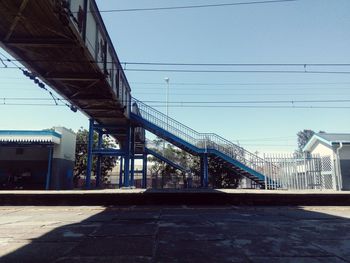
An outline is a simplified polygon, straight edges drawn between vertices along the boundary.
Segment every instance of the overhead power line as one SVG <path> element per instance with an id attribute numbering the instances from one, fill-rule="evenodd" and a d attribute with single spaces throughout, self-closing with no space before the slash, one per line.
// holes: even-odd
<path id="1" fill-rule="evenodd" d="M 349 109 L 350 106 L 344 105 L 339 106 L 329 105 L 331 103 L 349 103 L 350 99 L 348 100 L 344 100 L 337 99 L 339 100 L 262 100 L 240 101 L 186 101 L 168 102 L 168 106 L 172 107 L 195 108 L 281 108 L 318 109 Z M 66 106 L 57 103 L 53 104 L 41 103 L 18 103 L 18 101 L 49 101 L 52 99 L 45 98 L 15 97 L 4 97 L 0 99 L 0 104 L 3 105 L 31 106 Z M 147 100 L 149 101 L 143 101 L 154 107 L 164 107 L 166 106 L 163 101 Z M 315 106 L 314 103 L 327 103 L 329 104 Z M 298 104 L 302 104 L 306 103 L 309 105 L 296 105 Z M 275 105 L 277 104 L 290 104 L 288 105 Z"/>
<path id="2" fill-rule="evenodd" d="M 260 100 L 240 101 L 171 101 L 167 102 L 156 100 L 146 100 L 142 102 L 151 103 L 160 103 L 179 104 L 256 104 L 273 104 L 277 103 L 281 104 L 282 103 L 289 103 L 287 104 L 294 103 L 341 103 L 350 102 L 350 100 L 342 99 L 339 99 L 335 100 Z"/>
<path id="3" fill-rule="evenodd" d="M 125 67 L 128 65 L 151 66 L 168 66 L 199 67 L 301 67 L 305 68 L 308 67 L 349 67 L 350 63 L 288 63 L 214 63 L 199 63 L 191 62 L 193 63 L 177 62 L 158 62 L 150 61 L 152 62 L 138 61 L 122 61 L 118 62 Z M 94 60 L 83 60 L 61 59 L 25 59 L 27 60 L 19 59 L 9 59 L 8 62 L 37 62 L 60 63 L 102 63 L 113 64 L 116 63 L 112 61 Z"/>
<path id="4" fill-rule="evenodd" d="M 282 137 L 277 137 L 261 138 L 244 139 L 231 139 L 231 141 L 237 141 L 241 143 L 242 142 L 249 141 L 247 142 L 258 141 L 289 141 L 294 140 L 297 138 L 294 136 L 286 136 Z"/>
<path id="5" fill-rule="evenodd" d="M 305 93 L 306 92 L 294 93 L 268 93 L 264 92 L 258 93 L 254 92 L 250 93 L 226 93 L 228 92 L 223 93 L 221 92 L 219 93 L 214 91 L 213 93 L 203 93 L 203 91 L 195 93 L 178 93 L 172 92 L 171 95 L 173 96 L 200 97 L 204 97 L 213 96 L 217 97 L 226 96 L 260 96 L 258 97 L 265 96 L 263 97 L 270 96 L 284 96 L 282 97 L 291 96 L 314 96 L 312 97 L 319 96 L 341 96 L 345 95 L 349 96 L 350 94 L 348 93 L 341 93 L 337 92 L 337 93 L 332 92 L 322 93 L 317 92 L 317 93 L 313 92 Z M 134 92 L 134 94 L 141 95 L 160 95 L 160 93 L 158 92 Z"/>
<path id="6" fill-rule="evenodd" d="M 49 107 L 54 106 L 64 107 L 67 105 L 59 104 L 51 104 L 45 103 L 47 104 L 41 103 L 0 103 L 0 106 L 51 106 Z"/>
<path id="7" fill-rule="evenodd" d="M 350 71 L 329 71 L 301 70 L 208 70 L 186 69 L 153 69 L 131 68 L 127 68 L 123 70 L 125 71 L 138 72 L 163 72 L 186 73 L 263 73 L 268 74 L 275 73 L 280 74 L 278 73 L 287 74 L 350 74 Z M 14 67 L 10 66 L 6 67 L 2 66 L 0 68 L 5 69 L 17 69 L 20 67 Z"/>
<path id="8" fill-rule="evenodd" d="M 247 100 L 225 101 L 221 100 L 217 101 L 171 101 L 167 102 L 160 100 L 143 100 L 143 102 L 148 104 L 155 103 L 161 104 L 165 103 L 174 104 L 283 104 L 306 103 L 350 103 L 350 99 L 328 99 L 326 100 Z M 48 101 L 53 100 L 49 98 L 29 97 L 0 97 L 0 102 L 9 100 L 24 101 L 32 100 L 33 101 Z M 109 99 L 100 99 L 96 98 L 95 101 L 102 100 L 111 100 Z M 66 99 L 59 99 L 62 101 L 66 101 Z M 124 100 L 120 102 L 125 102 Z"/>
<path id="9" fill-rule="evenodd" d="M 177 108 L 235 108 L 258 109 L 350 109 L 350 106 L 315 106 L 311 105 L 301 106 L 289 105 L 291 106 L 271 105 L 168 105 L 168 107 Z M 59 104 L 37 103 L 9 103 L 5 100 L 4 102 L 0 102 L 0 106 L 65 106 L 67 105 Z M 165 105 L 152 105 L 152 107 L 157 108 L 162 108 L 167 106 Z"/>
<path id="10" fill-rule="evenodd" d="M 297 145 L 289 144 L 243 144 L 244 147 L 249 146 L 257 146 L 272 147 L 294 147 Z"/>
<path id="11" fill-rule="evenodd" d="M 163 62 L 121 62 L 121 64 L 126 65 L 132 65 L 155 66 L 204 66 L 227 67 L 233 67 L 237 66 L 244 67 L 253 67 L 257 66 L 261 67 L 261 66 L 265 67 L 269 66 L 288 67 L 294 67 L 299 66 L 297 67 L 303 66 L 301 67 L 312 66 L 321 66 L 325 67 L 327 66 L 346 67 L 350 66 L 350 63 L 183 63 Z"/>
<path id="12" fill-rule="evenodd" d="M 270 106 L 266 106 L 244 105 L 172 105 L 168 107 L 177 108 L 243 108 L 258 109 L 256 108 L 265 109 L 350 109 L 350 106 Z M 65 107 L 66 105 L 61 104 L 57 104 L 35 103 L 0 103 L 0 106 L 63 106 Z M 152 107 L 158 108 L 165 107 L 167 106 L 163 105 L 152 105 Z"/>
<path id="13" fill-rule="evenodd" d="M 350 74 L 350 71 L 308 71 L 294 70 L 296 71 L 288 70 L 198 70 L 176 69 L 138 69 L 134 68 L 132 69 L 124 69 L 125 71 L 138 72 L 164 72 L 185 73 L 265 73 L 269 74 L 274 73 L 291 74 Z M 15 67 L 7 66 L 9 67 L 0 67 L 0 68 L 7 69 L 18 69 Z"/>
<path id="14" fill-rule="evenodd" d="M 121 62 L 121 65 L 124 65 L 124 71 L 145 72 L 166 72 L 189 73 L 292 73 L 300 74 L 304 73 L 321 74 L 350 74 L 350 63 L 189 63 L 167 62 Z M 25 60 L 26 63 L 33 62 L 62 63 L 98 63 L 103 61 L 87 61 L 65 60 L 61 60 Z M 13 63 L 15 67 L 8 66 L 2 61 L 3 66 L 0 63 L 0 68 L 4 68 L 8 69 L 15 68 L 20 68 L 13 62 L 24 62 L 24 60 L 7 59 L 6 61 Z M 127 65 L 137 66 L 133 68 L 127 68 Z M 207 69 L 199 69 L 195 67 L 207 67 Z M 243 70 L 235 69 L 239 67 L 247 68 Z M 256 67 L 265 68 L 257 70 Z M 176 67 L 174 68 L 169 68 L 168 66 Z M 110 61 L 106 63 L 115 63 Z M 331 69 L 332 67 L 338 70 Z M 226 69 L 219 69 L 223 67 Z M 277 67 L 282 69 L 276 69 Z M 314 69 L 316 66 L 317 70 Z M 137 67 L 142 66 L 144 67 Z"/>
<path id="15" fill-rule="evenodd" d="M 269 106 L 253 105 L 168 105 L 169 107 L 176 108 L 250 108 L 254 109 L 256 108 L 277 109 L 350 109 L 350 106 L 275 106 L 267 105 Z M 166 107 L 166 105 L 152 105 L 152 107 L 159 108 Z"/>
<path id="16" fill-rule="evenodd" d="M 156 11 L 169 10 L 188 9 L 203 8 L 224 7 L 233 6 L 246 5 L 269 4 L 278 3 L 295 2 L 299 0 L 266 0 L 264 1 L 259 1 L 241 2 L 229 3 L 207 4 L 197 5 L 177 6 L 163 7 L 141 8 L 117 9 L 104 10 L 100 10 L 100 13 L 105 13 L 124 12 L 128 12 L 149 11 Z"/>
<path id="17" fill-rule="evenodd" d="M 250 82 L 251 83 L 235 82 L 213 82 L 209 83 L 201 82 L 172 82 L 171 85 L 174 86 L 268 86 L 277 85 L 281 86 L 282 85 L 293 85 L 291 86 L 300 85 L 349 85 L 350 83 L 350 82 L 293 82 L 295 83 L 287 82 L 258 82 L 254 83 Z M 129 82 L 130 84 L 155 85 L 164 85 L 164 82 Z"/>
<path id="18" fill-rule="evenodd" d="M 17 64 L 5 55 L 4 54 L 0 52 L 0 55 L 5 58 L 5 60 L 13 65 L 16 69 L 20 70 L 23 74 L 24 75 L 33 81 L 37 86 L 43 90 L 44 90 L 49 94 L 56 105 L 59 105 L 58 102 L 61 102 L 71 110 L 74 112 L 77 112 L 78 108 L 76 106 L 63 101 L 63 99 L 62 99 L 56 95 L 46 87 L 45 83 L 44 83 L 39 79 L 38 79 L 36 75 L 22 67 L 17 65 Z M 6 67 L 7 69 L 7 65 L 5 62 L 4 64 Z M 4 103 L 5 105 L 5 100 Z"/>
<path id="19" fill-rule="evenodd" d="M 276 73 L 291 74 L 289 73 L 296 74 L 350 74 L 350 71 L 318 71 L 312 70 L 314 71 L 302 70 L 208 70 L 186 69 L 150 69 L 132 68 L 128 68 L 123 70 L 126 70 L 124 71 L 139 72 L 164 72 L 185 73 L 269 73 Z"/>

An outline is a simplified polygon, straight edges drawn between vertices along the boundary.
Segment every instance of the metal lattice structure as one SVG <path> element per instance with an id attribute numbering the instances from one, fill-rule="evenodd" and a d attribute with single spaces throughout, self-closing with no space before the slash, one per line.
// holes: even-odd
<path id="1" fill-rule="evenodd" d="M 338 182 L 337 180 L 338 176 L 336 172 L 332 156 L 324 156 L 305 154 L 299 155 L 291 154 L 293 155 L 281 154 L 274 154 L 272 155 L 265 155 L 264 158 L 267 162 L 273 164 L 277 169 L 271 178 L 273 182 L 268 181 L 266 185 L 271 189 L 300 190 L 338 190 Z"/>

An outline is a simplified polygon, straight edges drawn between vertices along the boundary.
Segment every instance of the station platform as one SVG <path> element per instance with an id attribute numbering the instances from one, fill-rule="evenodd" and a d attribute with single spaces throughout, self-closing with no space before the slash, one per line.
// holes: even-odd
<path id="1" fill-rule="evenodd" d="M 157 262 L 180 262 L 203 263 L 210 262 L 273 263 L 282 262 L 309 263 L 350 262 L 350 207 L 338 206 L 275 207 L 267 206 L 147 206 L 116 206 L 110 207 L 88 206 L 3 206 L 0 209 L 0 263 L 20 263 L 45 262 L 62 263 Z"/>
<path id="2" fill-rule="evenodd" d="M 324 206 L 350 206 L 350 191 L 335 192 L 333 191 L 287 191 L 265 190 L 224 190 L 206 189 L 170 190 L 166 189 L 160 190 L 130 189 L 109 189 L 107 190 L 82 190 L 60 191 L 25 191 L 21 190 L 15 191 L 0 191 L 0 205 L 19 205 L 24 206 L 28 205 L 45 206 L 59 205 L 68 206 L 83 205 L 87 206 L 92 205 L 106 206 L 121 205 L 220 205 L 251 205 L 274 206 L 293 205 L 297 206 L 301 205 Z"/>

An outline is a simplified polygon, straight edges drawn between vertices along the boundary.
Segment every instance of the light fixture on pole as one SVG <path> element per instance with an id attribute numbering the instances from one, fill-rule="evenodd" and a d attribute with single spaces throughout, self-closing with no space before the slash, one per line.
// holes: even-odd
<path id="1" fill-rule="evenodd" d="M 166 130 L 169 130 L 169 126 L 168 122 L 169 116 L 169 109 L 168 105 L 169 93 L 169 79 L 170 81 L 169 77 L 165 77 L 164 79 L 167 85 L 166 90 Z M 165 140 L 163 140 L 163 149 L 165 155 Z"/>

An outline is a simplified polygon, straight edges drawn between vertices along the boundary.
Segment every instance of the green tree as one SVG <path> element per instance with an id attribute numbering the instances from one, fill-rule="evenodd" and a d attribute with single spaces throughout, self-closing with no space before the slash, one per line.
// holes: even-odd
<path id="1" fill-rule="evenodd" d="M 225 162 L 220 162 L 216 159 L 210 157 L 208 160 L 209 184 L 214 188 L 237 188 L 242 177 L 228 164 Z M 170 144 L 166 144 L 165 150 L 162 146 L 162 140 L 157 139 L 153 141 L 154 148 L 153 150 L 157 151 L 164 156 L 169 159 L 194 173 L 194 174 L 197 179 L 197 186 L 199 186 L 200 170 L 200 159 L 198 156 L 194 156 L 182 150 L 175 147 Z M 162 181 L 161 184 L 156 186 L 162 186 L 172 179 L 171 176 L 176 175 L 183 180 L 185 180 L 185 173 L 181 172 L 153 157 L 148 160 L 152 162 L 151 171 L 156 180 L 161 177 Z"/>
<path id="2" fill-rule="evenodd" d="M 88 135 L 89 133 L 87 129 L 80 128 L 77 133 L 75 161 L 74 176 L 74 183 L 76 187 L 79 179 L 86 176 L 87 160 L 87 153 Z M 117 158 L 113 156 L 103 156 L 101 162 L 101 185 L 106 184 L 109 178 L 109 173 L 113 168 L 116 164 Z M 115 148 L 116 146 L 115 141 L 107 136 L 103 136 L 102 147 L 105 148 Z M 97 159 L 95 156 L 93 159 L 92 174 L 96 175 L 96 165 Z M 93 147 L 97 147 L 98 139 L 98 134 L 94 133 L 93 139 L 94 139 Z"/>
<path id="3" fill-rule="evenodd" d="M 164 163 L 156 157 L 151 156 L 147 159 L 153 164 L 150 169 L 152 176 L 155 181 L 155 188 L 162 188 L 175 178 L 181 177 L 182 172 L 169 165 Z M 163 140 L 158 138 L 152 141 L 153 146 L 152 149 L 165 157 L 170 160 L 180 165 L 181 165 L 179 154 L 181 154 L 183 150 L 176 149 L 173 145 L 166 143 L 164 149 Z"/>
<path id="4" fill-rule="evenodd" d="M 301 153 L 302 152 L 304 147 L 310 139 L 315 133 L 313 130 L 308 129 L 304 129 L 304 130 L 298 132 L 297 134 L 297 138 L 298 148 L 297 152 Z"/>
<path id="5" fill-rule="evenodd" d="M 229 188 L 233 189 L 238 187 L 240 182 L 242 178 L 242 176 L 235 171 L 231 165 L 225 162 L 219 162 L 216 160 L 210 157 L 209 162 L 208 170 L 209 172 L 209 181 L 213 188 L 218 188 L 216 189 L 225 188 Z"/>

